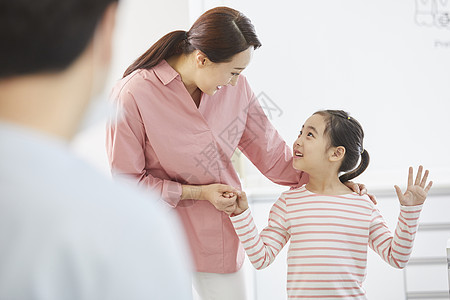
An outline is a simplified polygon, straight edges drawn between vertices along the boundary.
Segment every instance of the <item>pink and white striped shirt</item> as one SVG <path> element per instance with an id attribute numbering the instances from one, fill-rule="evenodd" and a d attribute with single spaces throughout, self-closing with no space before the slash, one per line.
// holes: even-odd
<path id="1" fill-rule="evenodd" d="M 231 217 L 232 222 L 252 264 L 257 269 L 262 269 L 272 263 L 285 244 L 290 240 L 288 255 L 287 293 L 289 299 L 307 298 L 312 299 L 366 299 L 362 283 L 365 277 L 368 245 L 388 263 L 395 268 L 403 268 L 409 260 L 422 206 L 401 206 L 397 227 L 394 234 L 391 233 L 379 211 L 366 195 L 361 196 L 355 193 L 336 196 L 314 194 L 303 187 L 283 192 L 270 211 L 268 225 L 259 235 L 249 208 L 239 216 Z"/>

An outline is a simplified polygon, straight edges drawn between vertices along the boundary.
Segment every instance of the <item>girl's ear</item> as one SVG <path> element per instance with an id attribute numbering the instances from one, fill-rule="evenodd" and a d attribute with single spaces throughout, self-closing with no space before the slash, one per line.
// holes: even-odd
<path id="1" fill-rule="evenodd" d="M 341 146 L 337 146 L 339 147 L 335 147 L 331 154 L 330 159 L 332 161 L 339 161 L 343 159 L 345 155 L 346 151 L 345 147 Z"/>

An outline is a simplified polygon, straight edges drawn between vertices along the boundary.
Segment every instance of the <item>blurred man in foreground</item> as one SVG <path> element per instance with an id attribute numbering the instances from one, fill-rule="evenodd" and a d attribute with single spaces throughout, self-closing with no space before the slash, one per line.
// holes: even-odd
<path id="1" fill-rule="evenodd" d="M 145 199 L 136 191 L 131 191 L 105 178 L 72 154 L 68 144 L 77 129 L 91 98 L 103 88 L 104 80 L 111 58 L 111 48 L 117 1 L 105 0 L 0 0 L 0 147 L 0 299 L 43 299 L 47 300 L 86 299 L 190 299 L 192 294 L 189 274 L 190 260 L 176 220 L 155 203 L 155 199 Z"/>

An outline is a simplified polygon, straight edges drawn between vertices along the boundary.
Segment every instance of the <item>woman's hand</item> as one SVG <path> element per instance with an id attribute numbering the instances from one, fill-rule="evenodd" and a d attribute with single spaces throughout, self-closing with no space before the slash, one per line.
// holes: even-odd
<path id="1" fill-rule="evenodd" d="M 206 200 L 210 202 L 215 208 L 228 214 L 229 215 L 235 211 L 237 195 L 239 191 L 232 187 L 228 185 L 222 184 L 211 184 L 209 185 L 182 185 L 182 191 L 181 200 L 187 199 Z"/>
<path id="2" fill-rule="evenodd" d="M 423 167 L 419 166 L 415 181 L 413 184 L 413 169 L 411 166 L 409 169 L 407 188 L 404 194 L 397 185 L 394 186 L 399 200 L 402 206 L 409 206 L 420 205 L 424 203 L 427 196 L 427 194 L 431 187 L 433 182 L 431 181 L 426 185 L 429 172 L 427 169 L 422 179 L 422 175 Z"/>
<path id="3" fill-rule="evenodd" d="M 351 181 L 347 181 L 347 182 L 343 183 L 354 192 L 360 195 L 362 195 L 367 194 L 372 202 L 375 204 L 377 204 L 377 202 L 375 196 L 367 193 L 367 190 L 364 184 L 361 184 L 355 183 Z"/>
<path id="4" fill-rule="evenodd" d="M 205 185 L 201 186 L 200 200 L 206 200 L 210 202 L 215 208 L 228 214 L 229 215 L 234 211 L 236 207 L 236 203 L 237 195 L 238 191 L 234 188 L 230 186 L 222 184 L 211 184 L 209 185 Z"/>

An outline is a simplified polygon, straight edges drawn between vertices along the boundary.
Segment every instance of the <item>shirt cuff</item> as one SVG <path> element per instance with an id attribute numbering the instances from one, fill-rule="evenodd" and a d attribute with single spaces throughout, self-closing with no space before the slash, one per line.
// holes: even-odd
<path id="1" fill-rule="evenodd" d="M 400 207 L 401 211 L 406 212 L 420 212 L 422 210 L 423 206 L 423 204 L 419 205 L 409 206 L 400 205 Z"/>
<path id="2" fill-rule="evenodd" d="M 175 208 L 178 204 L 180 201 L 182 193 L 182 186 L 180 183 L 168 180 L 164 180 L 163 187 L 163 192 L 162 196 L 163 198 L 171 207 Z"/>
<path id="3" fill-rule="evenodd" d="M 420 205 L 410 206 L 405 206 L 401 205 L 400 210 L 400 218 L 409 226 L 418 226 L 418 222 L 423 205 L 424 204 Z"/>
<path id="4" fill-rule="evenodd" d="M 238 215 L 234 216 L 230 216 L 230 219 L 233 224 L 237 224 L 247 219 L 248 219 L 251 214 L 250 208 L 247 208 L 245 211 Z"/>

